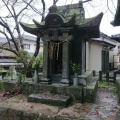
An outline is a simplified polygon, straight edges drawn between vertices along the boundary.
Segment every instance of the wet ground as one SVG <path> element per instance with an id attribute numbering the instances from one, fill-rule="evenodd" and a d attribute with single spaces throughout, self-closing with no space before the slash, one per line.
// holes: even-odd
<path id="1" fill-rule="evenodd" d="M 86 119 L 89 120 L 120 120 L 120 106 L 117 95 L 115 87 L 111 87 L 109 88 L 99 88 L 97 93 L 96 104 L 93 104 L 90 112 L 87 116 Z"/>
<path id="2" fill-rule="evenodd" d="M 88 103 L 80 104 L 82 103 L 77 103 L 73 104 L 66 108 L 63 108 L 52 106 L 39 103 L 28 103 L 27 100 L 27 96 L 21 95 L 16 96 L 9 98 L 9 96 L 7 97 L 2 96 L 3 94 L 2 92 L 0 95 L 0 107 L 11 108 L 24 111 L 28 111 L 36 113 L 40 113 L 49 115 L 58 116 L 62 116 L 74 119 L 75 118 L 82 118 L 82 120 L 120 120 L 120 106 L 117 95 L 115 87 L 109 86 L 111 87 L 105 88 L 99 88 L 97 93 L 96 102 L 95 104 Z"/>

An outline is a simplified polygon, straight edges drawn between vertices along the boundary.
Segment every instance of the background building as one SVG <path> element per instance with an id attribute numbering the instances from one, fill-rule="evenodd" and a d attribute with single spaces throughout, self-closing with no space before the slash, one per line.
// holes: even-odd
<path id="1" fill-rule="evenodd" d="M 4 67 L 8 67 L 12 65 L 18 65 L 17 61 L 16 63 L 16 58 L 15 54 L 9 51 L 3 50 L 1 50 L 0 53 L 0 64 L 4 66 Z M 28 51 L 32 57 L 33 53 L 34 54 L 36 46 L 36 37 L 27 35 L 23 35 L 23 40 L 24 38 L 23 42 L 24 50 Z M 7 43 L 6 45 L 5 43 L 7 42 L 6 38 L 2 37 L 0 37 L 0 45 L 1 45 L 5 44 L 5 46 L 8 47 L 9 47 Z M 41 40 L 40 44 L 40 48 L 39 52 L 42 53 L 43 51 L 43 44 Z M 14 46 L 15 45 L 11 46 L 14 47 Z"/>

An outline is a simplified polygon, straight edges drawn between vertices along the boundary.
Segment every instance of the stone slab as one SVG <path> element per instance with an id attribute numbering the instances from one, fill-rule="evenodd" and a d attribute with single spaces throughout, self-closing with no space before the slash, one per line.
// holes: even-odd
<path id="1" fill-rule="evenodd" d="M 56 106 L 62 106 L 67 107 L 69 105 L 70 101 L 70 97 L 69 96 L 57 95 L 59 94 L 55 95 L 49 94 L 50 95 L 46 94 L 32 94 L 28 96 L 28 102 L 42 103 Z"/>

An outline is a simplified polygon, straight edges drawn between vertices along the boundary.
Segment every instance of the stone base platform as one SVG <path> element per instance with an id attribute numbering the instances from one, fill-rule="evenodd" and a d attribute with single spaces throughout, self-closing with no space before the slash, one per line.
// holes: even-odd
<path id="1" fill-rule="evenodd" d="M 32 94 L 28 96 L 28 102 L 42 103 L 56 106 L 62 106 L 66 107 L 70 104 L 70 100 L 71 101 L 69 96 L 65 96 L 57 94 L 58 95 L 48 94 L 44 93 L 46 94 Z"/>
<path id="2" fill-rule="evenodd" d="M 91 82 L 85 87 L 83 86 L 62 86 L 59 84 L 43 85 L 45 84 L 36 84 L 31 81 L 27 81 L 23 84 L 22 89 L 22 93 L 28 95 L 28 96 L 32 94 L 42 94 L 48 92 L 53 95 L 58 95 L 69 96 L 71 100 L 71 101 L 76 102 L 82 103 L 86 102 L 90 102 L 93 103 L 95 98 L 96 98 L 96 94 L 98 86 L 98 78 L 92 78 Z M 3 84 L 5 88 L 5 91 L 9 91 L 13 89 L 13 87 L 11 89 L 11 86 L 14 86 L 16 85 L 16 83 L 4 81 Z"/>

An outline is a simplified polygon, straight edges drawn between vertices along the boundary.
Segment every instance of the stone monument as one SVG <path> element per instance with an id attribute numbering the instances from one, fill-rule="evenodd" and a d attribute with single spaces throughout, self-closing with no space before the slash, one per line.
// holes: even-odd
<path id="1" fill-rule="evenodd" d="M 11 80 L 16 80 L 17 78 L 17 74 L 15 68 L 15 66 L 12 66 L 8 69 L 10 69 L 10 72 Z"/>

